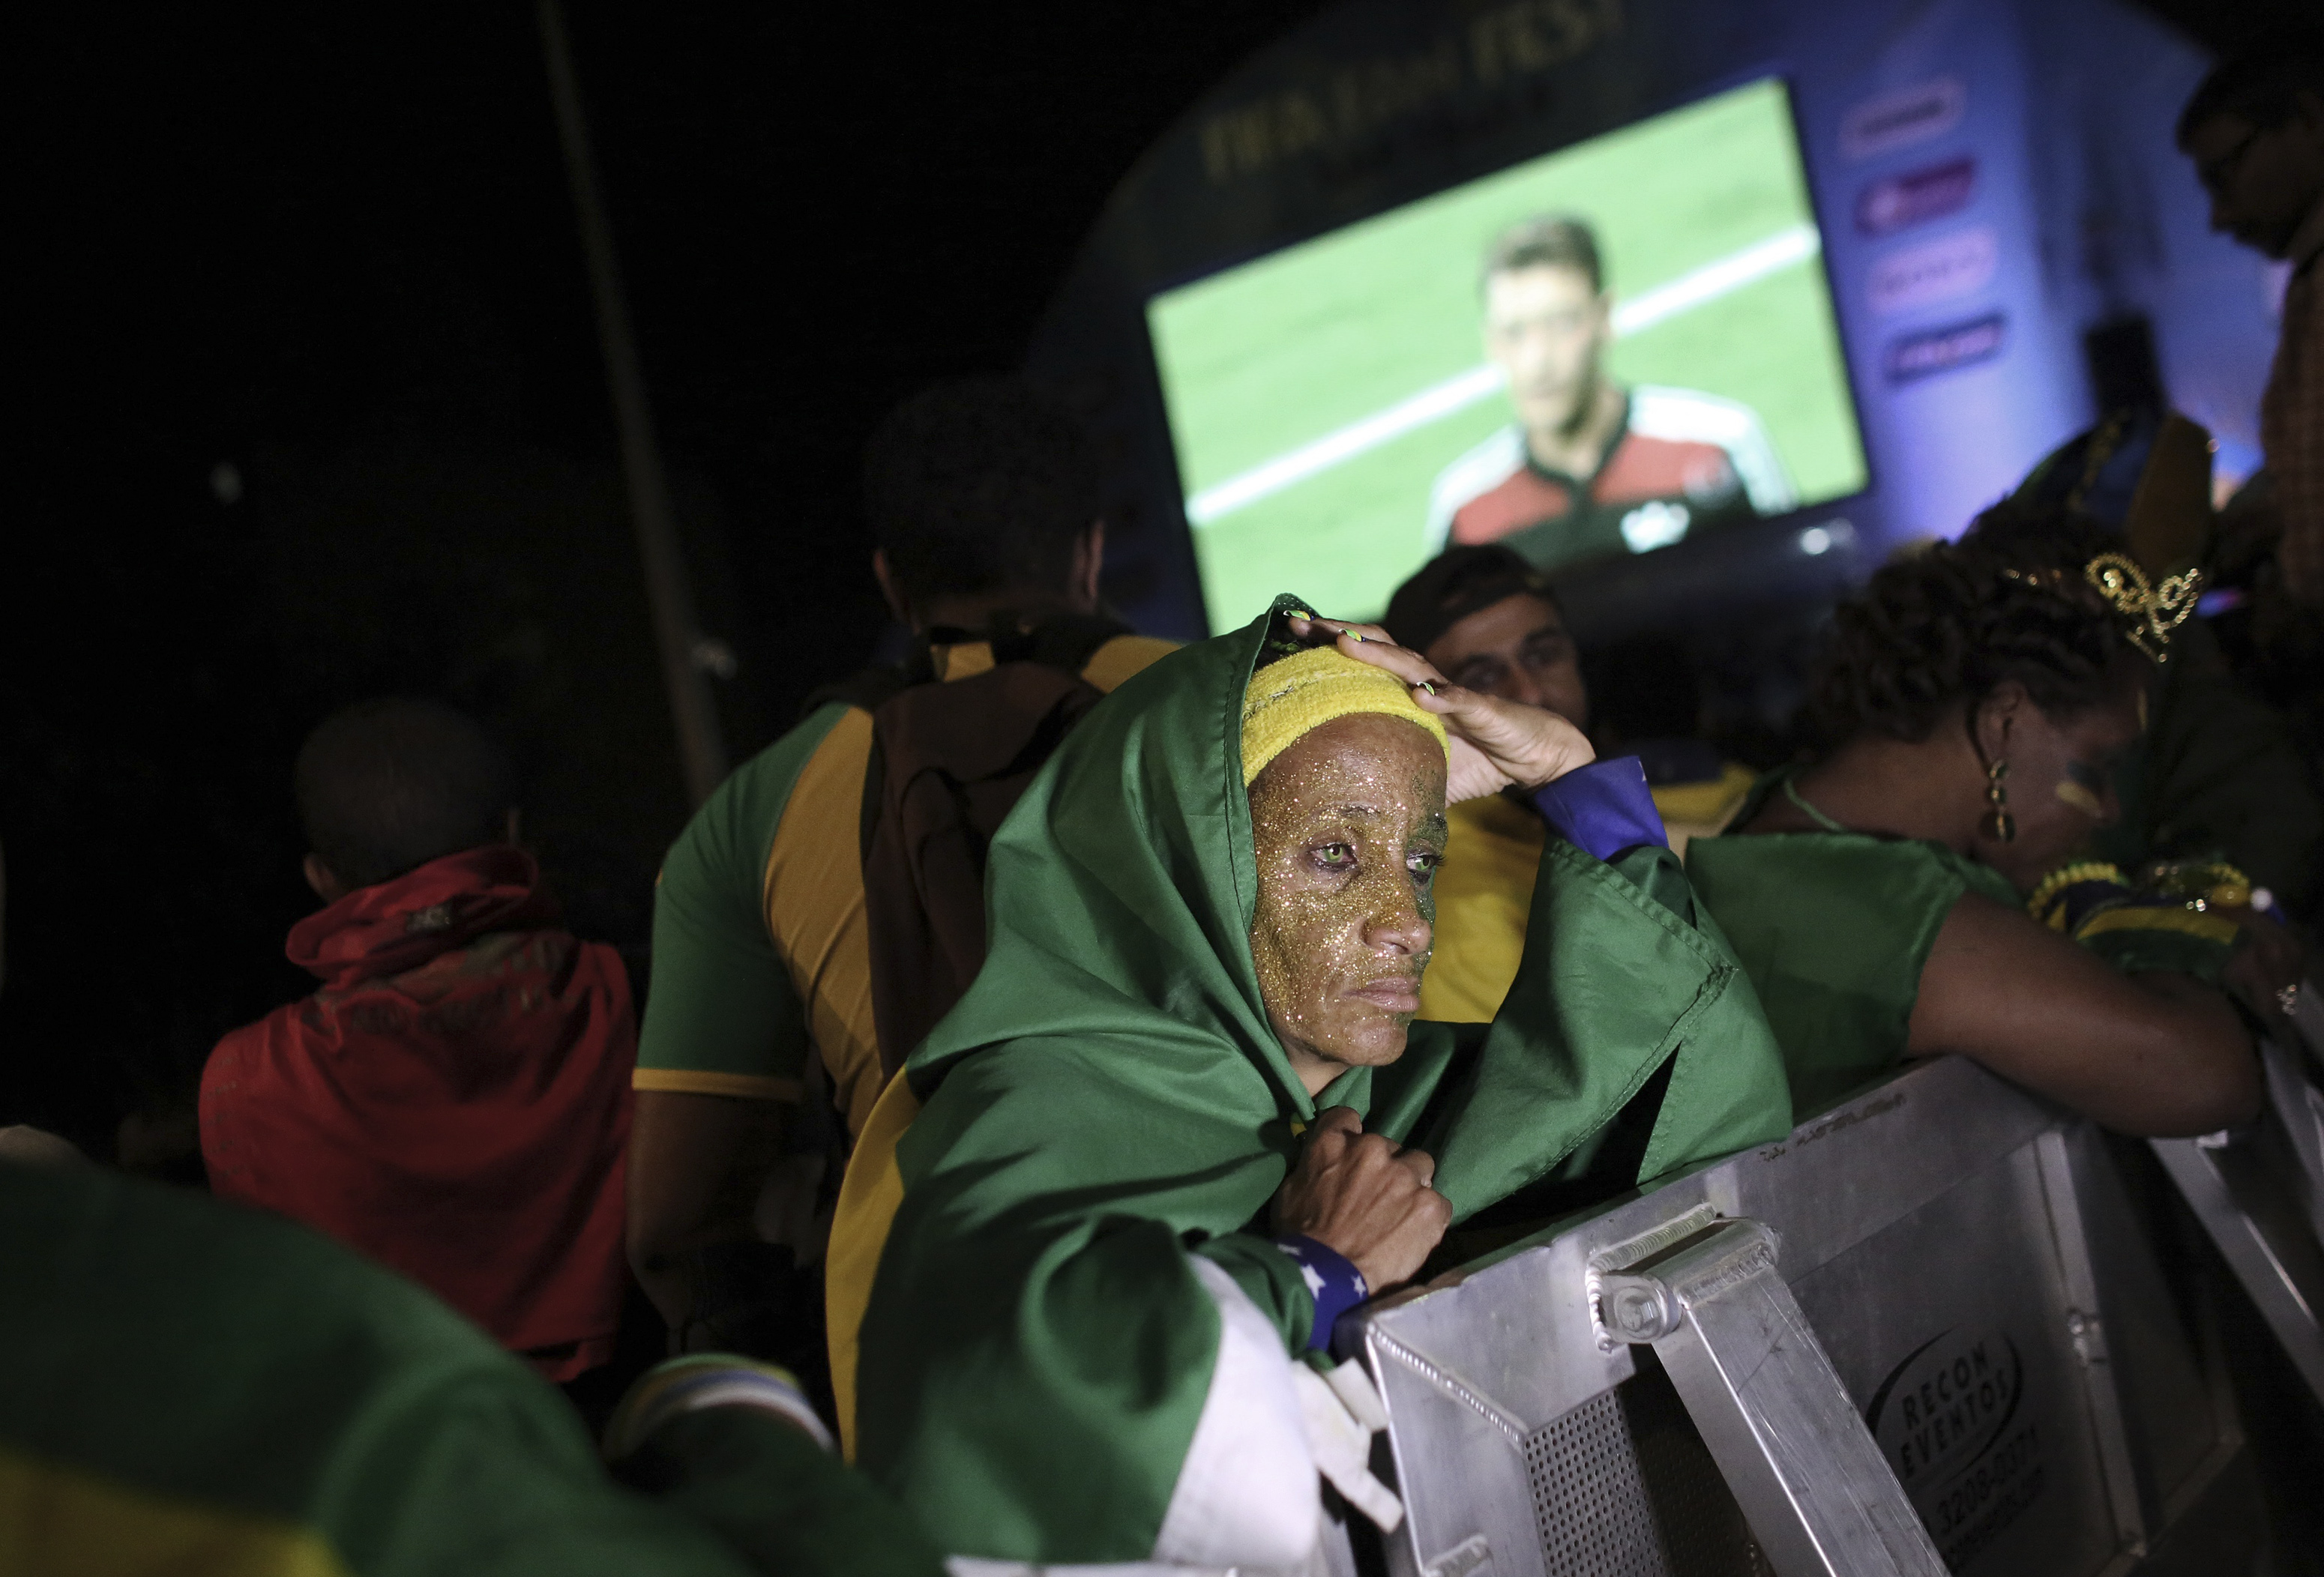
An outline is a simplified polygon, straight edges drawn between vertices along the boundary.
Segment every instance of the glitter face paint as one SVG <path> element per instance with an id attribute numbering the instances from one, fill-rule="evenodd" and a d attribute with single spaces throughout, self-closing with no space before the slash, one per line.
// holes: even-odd
<path id="1" fill-rule="evenodd" d="M 2049 790 L 2062 801 L 2096 822 L 2106 820 L 2106 807 L 2098 799 L 2098 794 L 2084 788 L 2070 777 L 2058 779 L 2057 788 Z M 2066 770 L 2069 773 L 2080 765 L 2080 761 L 2066 761 Z"/>
<path id="2" fill-rule="evenodd" d="M 2131 659 L 2124 659 L 2136 676 L 2128 687 L 2135 699 L 2135 732 L 2129 739 L 2115 744 L 2101 760 L 2094 761 L 2069 752 L 2060 763 L 2062 778 L 2052 786 L 2053 798 L 2080 815 L 2100 823 L 2109 819 L 2107 799 L 2113 779 L 2126 765 L 2149 727 L 2147 674 Z"/>
<path id="3" fill-rule="evenodd" d="M 1433 940 L 1433 874 L 1445 844 L 1443 750 L 1424 730 L 1405 720 L 1374 714 L 1335 719 L 1304 736 L 1270 762 L 1250 788 L 1259 889 L 1249 943 L 1271 1025 L 1311 1094 L 1350 1066 L 1389 1065 L 1402 1054 Z"/>

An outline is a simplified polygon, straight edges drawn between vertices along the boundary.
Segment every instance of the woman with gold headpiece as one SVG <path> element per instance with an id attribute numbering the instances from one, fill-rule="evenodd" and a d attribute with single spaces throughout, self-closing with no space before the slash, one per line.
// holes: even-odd
<path id="1" fill-rule="evenodd" d="M 2096 521 L 2056 506 L 2005 503 L 1960 540 L 1889 564 L 1840 609 L 1812 706 L 1831 747 L 1814 761 L 1763 780 L 1725 835 L 1692 844 L 1686 866 L 1702 899 L 1749 972 L 1783 1049 L 1802 1118 L 1907 1059 L 1956 1052 L 2125 1133 L 2199 1134 L 2246 1120 L 2257 1110 L 2261 1084 L 2247 1034 L 2222 984 L 2273 1010 L 2269 949 L 2241 945 L 2251 895 L 2247 881 L 2225 865 L 2132 872 L 2077 854 L 2120 814 L 2114 780 L 2140 743 L 2155 676 L 2200 586 L 2191 574 L 2153 580 Z"/>
<path id="2" fill-rule="evenodd" d="M 2304 915 L 2315 897 L 2324 844 L 2324 803 L 2287 716 L 2237 675 L 2218 632 L 2222 621 L 2198 615 L 2179 625 L 2170 637 L 2170 661 L 2158 667 L 2144 743 L 2116 782 L 2123 819 L 2093 840 L 2096 853 L 2129 869 L 2158 859 L 2212 857 L 2229 860 L 2294 915 Z M 2113 412 L 2038 462 L 2012 497 L 2027 517 L 2039 520 L 2060 507 L 2083 514 L 2119 531 L 2118 549 L 2152 573 L 2200 564 L 2237 574 L 2211 505 L 2214 446 L 2207 430 L 2176 412 L 2129 408 Z M 2252 614 L 2247 591 L 2222 586 L 2226 626 L 2242 643 Z"/>
<path id="3" fill-rule="evenodd" d="M 1366 1470 L 1368 1434 L 1316 1372 L 1340 1313 L 1416 1275 L 1451 1222 L 1532 1187 L 1608 1196 L 1697 1159 L 1782 1136 L 1790 1124 L 1778 1055 L 1734 959 L 1698 918 L 1634 761 L 1590 765 L 1587 742 L 1556 716 L 1459 689 L 1374 628 L 1315 620 L 1287 597 L 1250 627 L 1172 654 L 1111 695 L 1067 740 L 998 835 L 989 857 L 991 950 L 981 977 L 883 1094 L 847 1173 L 829 1268 L 835 1379 L 851 1451 L 953 1553 L 1016 1561 L 1296 1567 L 1314 1550 L 1321 1471 L 1351 1504 L 1392 1526 L 1399 1509 Z M 1494 1024 L 1415 1023 L 1447 800 L 1516 784 L 1535 787 L 1563 836 L 1545 848 L 1524 968 Z"/>

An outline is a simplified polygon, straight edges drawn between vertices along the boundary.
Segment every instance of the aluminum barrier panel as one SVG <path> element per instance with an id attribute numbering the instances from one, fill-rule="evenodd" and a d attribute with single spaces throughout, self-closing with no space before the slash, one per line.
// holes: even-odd
<path id="1" fill-rule="evenodd" d="M 2258 1046 L 2268 1093 L 2267 1110 L 2247 1129 L 2195 1139 L 2152 1139 L 2151 1147 L 2316 1399 L 2324 1404 L 2324 1005 L 2311 982 L 2296 992 L 2290 1033 Z"/>
<path id="2" fill-rule="evenodd" d="M 1803 1126 L 1785 1141 L 1735 1157 L 1468 1270 L 1449 1283 L 1385 1300 L 1353 1317 L 1359 1349 L 1388 1408 L 1387 1451 L 1407 1514 L 1386 1550 L 1396 1577 L 1531 1577 L 1545 1573 L 1959 1572 L 1979 1577 L 2251 1569 L 2261 1536 L 2255 1480 L 2217 1364 L 2207 1360 L 2151 1256 L 2141 1225 L 2098 1134 L 1956 1057 L 1921 1066 Z"/>

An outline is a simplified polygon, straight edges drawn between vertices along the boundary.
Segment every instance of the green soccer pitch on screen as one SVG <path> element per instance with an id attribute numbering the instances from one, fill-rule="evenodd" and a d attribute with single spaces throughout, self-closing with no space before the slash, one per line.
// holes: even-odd
<path id="1" fill-rule="evenodd" d="M 1375 617 L 1400 580 L 1449 543 L 1501 540 L 1546 568 L 1660 549 L 1727 525 L 1850 495 L 1866 486 L 1867 470 L 1786 92 L 1773 78 L 1748 85 L 1417 201 L 1154 298 L 1147 309 L 1212 629 L 1247 622 L 1278 590 L 1295 590 L 1340 616 Z"/>

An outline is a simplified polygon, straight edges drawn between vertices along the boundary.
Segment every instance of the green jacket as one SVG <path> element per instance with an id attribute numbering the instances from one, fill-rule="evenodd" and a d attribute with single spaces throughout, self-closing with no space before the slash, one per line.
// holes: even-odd
<path id="1" fill-rule="evenodd" d="M 902 1185 L 863 1316 L 855 1420 L 858 1459 L 954 1554 L 1049 1562 L 1272 1563 L 1296 1550 L 1239 1528 L 1236 1508 L 1210 1504 L 1264 1479 L 1267 1418 L 1231 1418 L 1306 1342 L 1314 1305 L 1298 1268 L 1265 1237 L 1266 1213 L 1319 1106 L 1351 1106 L 1373 1130 L 1435 1155 L 1435 1184 L 1462 1218 L 1568 1163 L 1665 1067 L 1670 1071 L 1631 1183 L 1784 1134 L 1791 1123 L 1780 1059 L 1750 987 L 1665 849 L 1638 849 L 1609 866 L 1550 839 L 1533 899 L 1525 964 L 1492 1025 L 1416 1024 L 1397 1065 L 1349 1073 L 1311 1101 L 1269 1028 L 1247 940 L 1256 887 L 1252 833 L 1240 766 L 1240 706 L 1269 619 L 1164 658 L 1099 706 L 1058 751 L 996 837 L 989 856 L 989 960 L 970 992 L 909 1061 L 905 1076 L 925 1106 L 894 1149 Z M 1313 1521 L 1314 1470 L 1294 1463 L 1280 1478 L 1305 1517 Z M 1246 1337 L 1256 1327 L 1273 1356 L 1251 1369 Z"/>

